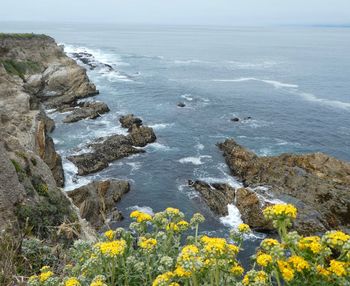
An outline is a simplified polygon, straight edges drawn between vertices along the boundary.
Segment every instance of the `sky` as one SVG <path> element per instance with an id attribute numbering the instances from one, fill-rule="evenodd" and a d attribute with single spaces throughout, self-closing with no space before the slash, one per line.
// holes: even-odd
<path id="1" fill-rule="evenodd" d="M 335 25 L 350 24 L 350 0 L 14 0 L 1 0 L 0 21 L 72 22 L 110 23 L 161 24 L 221 25 L 246 26 L 277 25 Z"/>

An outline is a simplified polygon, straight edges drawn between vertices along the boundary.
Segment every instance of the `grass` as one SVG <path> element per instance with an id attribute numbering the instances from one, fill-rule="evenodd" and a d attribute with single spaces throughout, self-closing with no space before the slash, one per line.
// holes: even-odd
<path id="1" fill-rule="evenodd" d="M 22 61 L 18 61 L 10 59 L 6 59 L 4 60 L 0 60 L 0 62 L 4 67 L 8 74 L 14 75 L 18 76 L 24 80 L 25 78 L 25 74 L 38 72 L 40 71 L 40 67 L 39 63 L 30 60 Z"/>
<path id="2" fill-rule="evenodd" d="M 44 34 L 25 33 L 0 33 L 0 40 L 7 39 L 35 39 L 33 38 L 42 39 L 47 39 L 50 37 Z"/>

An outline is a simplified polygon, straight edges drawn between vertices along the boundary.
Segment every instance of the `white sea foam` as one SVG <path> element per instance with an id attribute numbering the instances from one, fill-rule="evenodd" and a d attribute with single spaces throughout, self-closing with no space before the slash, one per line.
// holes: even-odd
<path id="1" fill-rule="evenodd" d="M 126 209 L 131 210 L 136 210 L 152 215 L 154 215 L 154 212 L 152 208 L 148 206 L 140 206 L 136 205 L 134 206 L 129 207 Z"/>
<path id="2" fill-rule="evenodd" d="M 150 127 L 157 130 L 164 129 L 169 127 L 174 126 L 174 123 L 154 123 L 156 124 L 147 125 Z"/>
<path id="3" fill-rule="evenodd" d="M 87 184 L 91 182 L 92 181 L 84 177 L 80 177 L 76 175 L 78 171 L 78 168 L 71 162 L 65 158 L 63 158 L 63 166 L 65 178 L 65 185 L 64 190 L 67 191 L 72 190 L 79 187 Z"/>
<path id="4" fill-rule="evenodd" d="M 252 63 L 254 62 L 250 62 L 232 61 L 228 61 L 227 63 L 231 65 L 233 67 L 239 69 L 265 69 L 270 68 L 280 63 L 273 61 L 263 61 Z"/>
<path id="5" fill-rule="evenodd" d="M 239 224 L 243 223 L 242 218 L 241 220 L 241 215 L 237 207 L 233 204 L 229 204 L 228 207 L 228 215 L 220 218 L 220 222 L 226 226 L 237 228 Z"/>
<path id="6" fill-rule="evenodd" d="M 350 102 L 345 102 L 337 100 L 333 100 L 321 98 L 316 97 L 314 94 L 302 92 L 298 92 L 297 94 L 299 95 L 303 98 L 309 101 L 319 103 L 319 104 L 328 106 L 332 107 L 346 110 L 350 111 Z"/>
<path id="7" fill-rule="evenodd" d="M 211 62 L 201 60 L 193 59 L 190 59 L 186 60 L 174 60 L 174 63 L 180 65 L 196 64 L 205 63 L 206 63 L 206 64 Z"/>
<path id="8" fill-rule="evenodd" d="M 278 89 L 279 88 L 298 88 L 298 85 L 294 84 L 285 83 L 273 80 L 257 79 L 259 78 L 249 77 L 240 77 L 242 78 L 230 79 L 215 79 L 212 81 L 219 82 L 240 82 L 253 81 L 257 81 L 265 83 L 273 86 Z"/>
<path id="9" fill-rule="evenodd" d="M 201 160 L 207 158 L 212 158 L 211 156 L 207 155 L 200 155 L 202 156 L 194 157 L 189 157 L 181 158 L 179 161 L 180 163 L 185 164 L 190 163 L 194 165 L 201 165 L 205 163 Z"/>
<path id="10" fill-rule="evenodd" d="M 198 150 L 203 150 L 205 147 L 203 144 L 199 143 L 195 145 L 195 148 Z"/>
<path id="11" fill-rule="evenodd" d="M 188 101 L 193 101 L 193 97 L 191 97 L 191 94 L 184 94 L 180 96 Z"/>
<path id="12" fill-rule="evenodd" d="M 149 144 L 145 147 L 146 151 L 148 149 L 162 151 L 168 151 L 172 149 L 171 147 L 165 145 L 158 142 L 154 142 L 154 143 Z"/>
<path id="13" fill-rule="evenodd" d="M 138 170 L 142 167 L 142 163 L 140 162 L 126 162 L 127 165 L 131 166 L 131 174 Z"/>

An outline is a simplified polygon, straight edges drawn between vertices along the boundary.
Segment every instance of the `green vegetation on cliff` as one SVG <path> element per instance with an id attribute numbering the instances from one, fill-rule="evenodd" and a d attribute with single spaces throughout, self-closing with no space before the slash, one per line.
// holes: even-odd
<path id="1" fill-rule="evenodd" d="M 24 61 L 17 61 L 10 59 L 6 59 L 4 60 L 0 60 L 0 64 L 2 64 L 7 72 L 8 73 L 12 75 L 16 75 L 23 79 L 24 81 L 24 78 L 25 74 L 39 72 L 40 70 L 40 64 L 36 62 L 30 60 Z"/>
<path id="2" fill-rule="evenodd" d="M 24 33 L 0 33 L 0 40 L 7 39 L 42 39 L 46 39 L 50 38 L 50 37 L 44 34 L 25 33 Z"/>

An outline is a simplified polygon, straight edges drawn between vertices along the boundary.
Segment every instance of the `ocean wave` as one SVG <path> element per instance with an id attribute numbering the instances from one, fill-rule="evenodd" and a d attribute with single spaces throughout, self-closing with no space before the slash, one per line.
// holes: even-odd
<path id="1" fill-rule="evenodd" d="M 150 127 L 157 130 L 162 129 L 168 128 L 169 127 L 174 126 L 175 123 L 154 123 L 156 124 L 147 125 Z"/>
<path id="2" fill-rule="evenodd" d="M 203 159 L 210 158 L 212 158 L 212 156 L 206 155 L 200 155 L 202 156 L 194 157 L 186 157 L 182 158 L 179 160 L 178 161 L 183 164 L 185 164 L 190 163 L 194 165 L 201 165 L 205 163 L 201 160 Z"/>
<path id="3" fill-rule="evenodd" d="M 338 100 L 321 98 L 317 97 L 316 95 L 299 90 L 299 85 L 295 84 L 285 83 L 278 81 L 272 80 L 260 79 L 252 77 L 240 77 L 242 78 L 230 79 L 214 79 L 211 81 L 218 82 L 237 82 L 256 81 L 265 83 L 270 85 L 277 89 L 283 89 L 287 92 L 291 94 L 299 96 L 305 100 L 311 102 L 318 103 L 318 104 L 344 110 L 350 111 L 350 102 L 346 102 Z"/>
<path id="4" fill-rule="evenodd" d="M 172 149 L 171 147 L 165 145 L 158 142 L 154 142 L 154 143 L 149 144 L 145 147 L 146 151 L 148 149 L 152 149 L 158 151 L 158 150 L 161 151 L 168 151 Z"/>
<path id="5" fill-rule="evenodd" d="M 224 217 L 220 217 L 220 222 L 226 226 L 230 227 L 237 228 L 239 224 L 243 223 L 242 218 L 241 220 L 241 215 L 237 207 L 233 204 L 230 204 L 226 207 L 228 207 L 228 215 Z"/>
<path id="6" fill-rule="evenodd" d="M 200 60 L 194 59 L 189 59 L 187 60 L 174 60 L 173 63 L 178 65 L 182 65 L 197 64 L 207 64 L 212 62 Z"/>
<path id="7" fill-rule="evenodd" d="M 131 174 L 135 173 L 133 172 L 138 170 L 142 167 L 142 163 L 140 162 L 126 162 L 125 164 L 130 166 L 131 168 L 130 174 Z"/>
<path id="8" fill-rule="evenodd" d="M 152 208 L 148 206 L 142 206 L 134 205 L 136 206 L 132 206 L 125 209 L 129 210 L 133 210 L 132 211 L 136 210 L 149 214 L 153 216 L 154 214 L 154 212 Z"/>
<path id="9" fill-rule="evenodd" d="M 87 184 L 91 182 L 91 180 L 85 177 L 83 177 L 77 176 L 78 170 L 78 168 L 71 162 L 68 159 L 64 158 L 62 159 L 63 163 L 62 165 L 63 165 L 65 180 L 65 184 L 64 189 L 65 191 L 69 191 Z"/>
<path id="10" fill-rule="evenodd" d="M 274 61 L 268 61 L 254 62 L 256 63 L 250 62 L 232 61 L 227 61 L 228 64 L 233 67 L 239 69 L 265 69 L 270 68 L 281 63 Z"/>
<path id="11" fill-rule="evenodd" d="M 220 82 L 238 82 L 255 81 L 262 82 L 271 85 L 277 89 L 280 88 L 298 88 L 299 86 L 295 84 L 284 83 L 279 81 L 271 80 L 260 79 L 252 77 L 240 77 L 242 78 L 230 79 L 214 79 L 211 81 Z"/>

